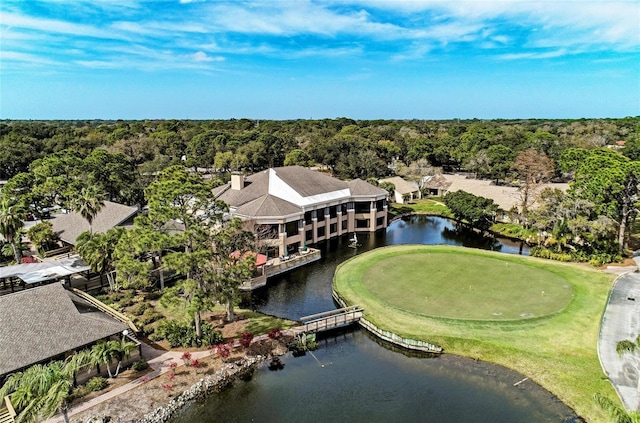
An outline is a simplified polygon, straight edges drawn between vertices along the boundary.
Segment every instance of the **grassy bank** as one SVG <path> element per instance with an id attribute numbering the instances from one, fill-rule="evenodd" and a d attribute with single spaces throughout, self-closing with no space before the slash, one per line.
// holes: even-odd
<path id="1" fill-rule="evenodd" d="M 358 256 L 340 265 L 334 279 L 334 287 L 348 303 L 362 306 L 368 319 L 380 327 L 394 332 L 401 336 L 428 341 L 442 346 L 446 352 L 493 362 L 518 371 L 545 387 L 587 420 L 593 422 L 607 421 L 604 414 L 592 401 L 593 392 L 601 392 L 615 398 L 611 385 L 605 380 L 597 355 L 596 346 L 601 317 L 613 277 L 578 265 L 558 263 L 525 257 L 501 255 L 497 253 L 446 246 L 394 246 L 378 249 Z M 525 266 L 550 272 L 573 287 L 573 297 L 563 309 L 548 317 L 503 321 L 465 320 L 429 316 L 427 304 L 421 313 L 394 305 L 374 294 L 364 277 L 369 269 L 381 260 L 391 260 L 405 255 L 409 252 L 467 255 L 472 261 L 478 258 L 497 259 L 515 266 Z M 515 279 L 523 280 L 523 274 L 504 265 L 494 267 L 492 274 L 510 275 Z M 421 272 L 423 279 L 429 279 L 432 273 L 425 268 L 424 263 L 416 262 L 415 272 Z M 406 287 L 399 290 L 409 297 L 419 297 Z M 386 284 L 394 284 L 397 278 L 392 272 Z M 477 274 L 471 266 L 468 270 L 471 276 Z"/>
<path id="2" fill-rule="evenodd" d="M 441 198 L 437 197 L 415 200 L 408 204 L 402 204 L 396 203 L 390 204 L 389 215 L 390 220 L 401 215 L 413 213 L 418 214 L 423 214 L 453 218 L 453 215 L 445 204 L 443 203 Z"/>

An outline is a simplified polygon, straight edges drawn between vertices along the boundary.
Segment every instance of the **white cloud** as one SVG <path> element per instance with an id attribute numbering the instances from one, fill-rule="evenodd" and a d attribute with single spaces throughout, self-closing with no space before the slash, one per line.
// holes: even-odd
<path id="1" fill-rule="evenodd" d="M 94 37 L 101 38 L 112 38 L 113 34 L 90 25 L 73 23 L 60 20 L 43 18 L 36 18 L 13 13 L 4 13 L 0 12 L 0 21 L 2 25 L 11 28 L 18 28 L 34 30 L 41 32 L 69 34 L 69 35 Z"/>
<path id="2" fill-rule="evenodd" d="M 514 53 L 499 55 L 498 58 L 504 60 L 512 60 L 535 59 L 547 59 L 560 57 L 568 55 L 567 50 L 561 49 L 559 50 L 544 52 L 532 52 Z"/>
<path id="3" fill-rule="evenodd" d="M 490 26 L 499 31 L 502 24 L 515 25 L 527 31 L 531 45 L 561 46 L 569 44 L 565 35 L 569 34 L 574 43 L 624 50 L 640 48 L 640 1 L 553 0 L 467 1 L 400 0 L 387 1 L 381 0 L 373 2 L 362 0 L 353 0 L 350 4 L 412 16 L 422 13 L 431 13 L 441 19 L 446 19 L 465 24 L 472 24 Z"/>
<path id="4" fill-rule="evenodd" d="M 221 56 L 214 57 L 208 56 L 205 52 L 201 51 L 199 51 L 189 56 L 194 62 L 220 62 L 225 60 L 225 58 Z"/>

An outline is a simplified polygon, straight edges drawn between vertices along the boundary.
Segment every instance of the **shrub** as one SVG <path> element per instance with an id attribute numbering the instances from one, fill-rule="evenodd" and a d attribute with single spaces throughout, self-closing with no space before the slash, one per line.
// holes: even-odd
<path id="1" fill-rule="evenodd" d="M 149 368 L 149 366 L 146 360 L 142 359 L 135 361 L 132 366 L 132 370 L 137 371 L 135 372 L 145 370 Z"/>
<path id="2" fill-rule="evenodd" d="M 223 342 L 223 338 L 222 333 L 214 328 L 213 326 L 206 322 L 203 322 L 202 327 L 203 336 L 202 337 L 202 344 L 204 345 L 211 346 L 219 344 Z"/>
<path id="3" fill-rule="evenodd" d="M 216 351 L 218 355 L 222 358 L 225 358 L 229 356 L 230 354 L 230 350 L 228 346 L 224 344 L 218 344 L 216 347 Z"/>
<path id="4" fill-rule="evenodd" d="M 245 348 L 249 347 L 254 336 L 251 331 L 247 331 L 241 334 L 240 344 Z"/>
<path id="5" fill-rule="evenodd" d="M 163 315 L 158 312 L 152 308 L 147 308 L 142 315 L 137 318 L 137 319 L 141 324 L 142 325 L 148 325 L 163 318 Z"/>
<path id="6" fill-rule="evenodd" d="M 166 339 L 172 348 L 179 347 L 186 347 L 199 346 L 203 344 L 210 345 L 214 345 L 220 343 L 223 339 L 221 333 L 213 328 L 208 322 L 202 322 L 202 333 L 203 335 L 201 340 L 197 338 L 195 328 L 192 322 L 188 321 L 170 320 L 163 320 L 158 325 L 153 336 L 149 339 L 156 341 Z"/>
<path id="7" fill-rule="evenodd" d="M 85 384 L 86 388 L 89 392 L 98 391 L 105 389 L 108 385 L 108 380 L 102 377 L 93 377 Z"/>
<path id="8" fill-rule="evenodd" d="M 142 302 L 133 307 L 130 311 L 134 316 L 142 316 L 149 307 L 148 303 Z"/>
<path id="9" fill-rule="evenodd" d="M 155 329 L 153 326 L 149 325 L 144 325 L 142 329 L 143 333 L 147 336 L 151 338 L 155 331 Z"/>
<path id="10" fill-rule="evenodd" d="M 530 253 L 531 256 L 536 257 L 559 261 L 566 262 L 576 261 L 575 257 L 568 253 L 560 253 L 554 252 L 544 247 L 540 246 L 536 246 L 531 248 Z"/>
<path id="11" fill-rule="evenodd" d="M 94 299 L 95 298 L 99 301 L 103 302 L 104 304 L 109 305 L 114 303 L 112 296 L 106 293 L 101 293 L 103 294 L 94 295 Z"/>
<path id="12" fill-rule="evenodd" d="M 154 291 L 146 294 L 146 299 L 150 301 L 157 300 L 161 297 L 163 293 L 159 291 Z"/>
<path id="13" fill-rule="evenodd" d="M 268 333 L 268 337 L 271 339 L 278 339 L 282 337 L 282 333 L 280 329 L 278 328 L 272 328 Z"/>
<path id="14" fill-rule="evenodd" d="M 182 354 L 181 358 L 186 366 L 189 366 L 191 363 L 191 357 L 192 357 L 191 353 L 187 351 Z"/>

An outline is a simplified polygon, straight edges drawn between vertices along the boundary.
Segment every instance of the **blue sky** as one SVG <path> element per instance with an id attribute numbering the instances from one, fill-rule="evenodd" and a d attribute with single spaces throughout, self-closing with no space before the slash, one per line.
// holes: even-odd
<path id="1" fill-rule="evenodd" d="M 5 119 L 221 119 L 236 118 L 281 119 L 350 117 L 356 119 L 537 118 L 623 117 L 640 115 L 640 1 L 356 1 L 258 1 L 166 0 L 162 1 L 122 0 L 1 0 L 0 5 L 0 118 Z"/>

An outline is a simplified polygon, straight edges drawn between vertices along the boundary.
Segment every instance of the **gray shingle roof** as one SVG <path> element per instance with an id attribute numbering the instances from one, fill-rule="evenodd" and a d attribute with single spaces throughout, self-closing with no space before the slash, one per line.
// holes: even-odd
<path id="1" fill-rule="evenodd" d="M 303 198 L 310 203 L 327 201 L 326 193 L 334 193 L 332 198 L 344 198 L 350 194 L 356 196 L 364 195 L 387 196 L 385 191 L 359 179 L 346 182 L 323 173 L 298 166 L 288 166 L 264 170 L 247 177 L 245 187 L 240 190 L 227 189 L 218 198 L 226 202 L 235 209 L 236 214 L 248 216 L 280 216 L 293 214 L 302 211 L 300 203 L 291 201 L 297 201 Z M 275 186 L 283 187 L 282 183 L 299 196 L 297 200 L 286 201 L 291 198 L 289 194 L 278 191 Z M 271 175 L 280 181 L 270 181 Z"/>
<path id="2" fill-rule="evenodd" d="M 346 182 L 328 175 L 324 173 L 312 170 L 299 166 L 288 166 L 274 169 L 277 175 L 286 183 L 303 197 L 308 197 L 345 189 L 348 186 Z"/>
<path id="3" fill-rule="evenodd" d="M 93 220 L 92 229 L 94 233 L 104 233 L 113 228 L 121 225 L 134 217 L 138 212 L 138 208 L 115 203 L 109 201 L 105 201 L 104 205 Z M 83 232 L 90 230 L 90 226 L 86 220 L 78 213 L 68 213 L 70 214 L 60 215 L 52 219 L 53 231 L 65 242 L 74 245 L 78 236 Z"/>
<path id="4" fill-rule="evenodd" d="M 350 190 L 351 194 L 355 196 L 364 195 L 370 196 L 373 195 L 377 196 L 381 195 L 386 196 L 387 192 L 386 191 L 360 179 L 355 179 L 348 182 L 348 187 Z"/>
<path id="5" fill-rule="evenodd" d="M 59 282 L 45 286 L 29 289 L 0 297 L 0 376 L 86 345 L 109 336 L 121 333 L 127 326 L 92 307 L 79 297 L 69 292 Z"/>
<path id="6" fill-rule="evenodd" d="M 274 196 L 267 194 L 256 199 L 239 207 L 235 211 L 236 214 L 245 216 L 254 217 L 281 216 L 286 216 L 302 212 L 299 206 L 293 204 Z"/>

